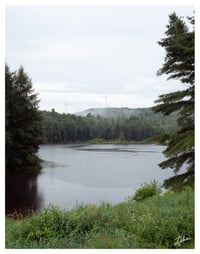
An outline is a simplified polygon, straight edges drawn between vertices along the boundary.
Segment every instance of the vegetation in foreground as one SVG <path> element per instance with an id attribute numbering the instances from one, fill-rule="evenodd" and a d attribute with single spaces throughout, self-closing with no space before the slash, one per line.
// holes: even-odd
<path id="1" fill-rule="evenodd" d="M 194 191 L 190 188 L 177 192 L 168 191 L 164 194 L 158 194 L 158 188 L 155 188 L 155 181 L 150 184 L 142 186 L 140 191 L 126 201 L 116 205 L 111 205 L 104 202 L 99 206 L 90 204 L 78 206 L 70 211 L 63 211 L 56 207 L 46 209 L 37 214 L 29 216 L 21 220 L 16 220 L 9 218 L 6 219 L 6 248 L 103 248 L 194 248 Z M 145 197 L 144 193 L 148 194 Z"/>

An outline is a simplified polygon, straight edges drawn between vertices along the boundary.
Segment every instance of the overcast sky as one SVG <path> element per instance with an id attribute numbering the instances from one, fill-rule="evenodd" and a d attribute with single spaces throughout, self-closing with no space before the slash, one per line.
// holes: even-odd
<path id="1" fill-rule="evenodd" d="M 180 16 L 192 16 L 194 10 L 192 6 L 69 6 L 7 6 L 6 11 L 6 61 L 12 70 L 18 69 L 20 65 L 24 66 L 25 70 L 32 79 L 33 86 L 40 100 L 40 109 L 50 110 L 54 108 L 58 112 L 72 113 L 95 107 L 148 107 L 153 105 L 159 94 L 174 91 L 185 87 L 177 81 L 166 81 L 167 76 L 157 77 L 156 72 L 162 65 L 166 53 L 157 43 L 164 35 L 168 21 L 168 15 L 174 11 Z"/>

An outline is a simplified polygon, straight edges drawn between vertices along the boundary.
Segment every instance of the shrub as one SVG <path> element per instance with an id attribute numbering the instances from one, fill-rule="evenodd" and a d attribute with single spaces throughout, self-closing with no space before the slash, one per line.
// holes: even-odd
<path id="1" fill-rule="evenodd" d="M 173 192 L 169 195 L 155 195 L 151 198 L 146 199 L 139 202 L 128 201 L 115 205 L 104 202 L 98 206 L 90 204 L 78 206 L 70 211 L 62 210 L 56 207 L 52 207 L 43 210 L 37 214 L 28 216 L 21 220 L 16 220 L 9 218 L 6 219 L 6 248 L 47 248 L 61 249 L 66 248 L 136 248 L 194 248 L 194 192 L 191 188 L 177 192 Z M 158 193 L 160 193 L 160 188 L 155 181 L 149 184 L 145 184 L 141 189 L 150 185 L 156 187 Z"/>
<path id="2" fill-rule="evenodd" d="M 159 195 L 161 192 L 161 187 L 155 180 L 148 183 L 144 183 L 140 188 L 136 190 L 134 195 L 132 199 L 136 201 L 144 200 L 145 199 L 151 197 L 155 195 Z"/>

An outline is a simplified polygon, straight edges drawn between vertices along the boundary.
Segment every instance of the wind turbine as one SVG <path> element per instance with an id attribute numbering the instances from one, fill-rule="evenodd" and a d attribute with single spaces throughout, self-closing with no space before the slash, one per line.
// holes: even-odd
<path id="1" fill-rule="evenodd" d="M 108 97 L 107 96 L 103 96 L 103 97 L 105 100 L 105 107 L 108 107 Z"/>

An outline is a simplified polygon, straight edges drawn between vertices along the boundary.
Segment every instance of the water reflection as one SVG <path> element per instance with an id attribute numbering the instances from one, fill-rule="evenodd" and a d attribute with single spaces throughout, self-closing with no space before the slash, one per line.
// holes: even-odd
<path id="1" fill-rule="evenodd" d="M 39 209 L 40 209 L 42 201 L 42 197 L 38 192 L 37 179 L 38 175 L 34 174 L 16 173 L 6 173 L 6 214 L 12 213 L 15 211 L 21 212 L 22 214 L 26 213 L 30 209 L 35 211 Z"/>
<path id="2" fill-rule="evenodd" d="M 49 207 L 49 205 L 57 205 L 62 208 L 69 209 L 73 208 L 78 203 L 98 203 L 102 201 L 106 201 L 113 204 L 123 201 L 128 196 L 133 194 L 136 188 L 140 187 L 142 183 L 156 180 L 162 184 L 162 181 L 172 176 L 171 170 L 161 170 L 158 165 L 164 158 L 162 152 L 165 147 L 153 145 L 86 145 L 44 145 L 40 147 L 39 155 L 43 162 L 43 169 L 39 175 L 15 174 L 7 175 L 6 182 L 6 212 L 11 213 L 16 210 L 23 212 L 30 208 L 36 211 Z"/>

